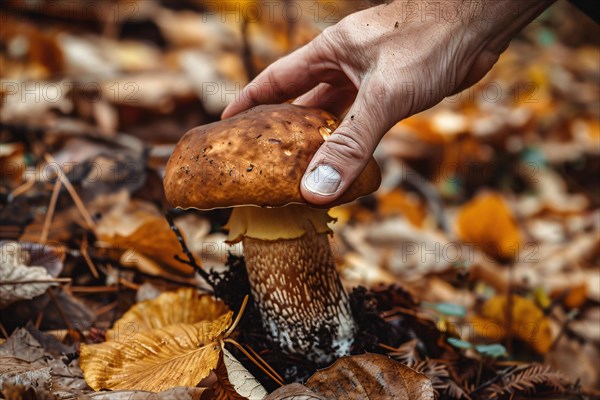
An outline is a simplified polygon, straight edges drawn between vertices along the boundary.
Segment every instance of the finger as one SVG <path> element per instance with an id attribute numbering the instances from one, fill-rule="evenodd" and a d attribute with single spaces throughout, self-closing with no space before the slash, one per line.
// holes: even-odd
<path id="1" fill-rule="evenodd" d="M 303 95 L 297 98 L 293 103 L 299 105 L 324 109 L 334 115 L 341 116 L 350 106 L 356 97 L 358 90 L 351 84 L 340 84 L 320 83 L 319 85 Z"/>
<path id="2" fill-rule="evenodd" d="M 385 90 L 383 86 L 374 87 L 364 83 L 354 103 L 337 129 L 320 148 L 314 156 L 302 180 L 301 193 L 308 202 L 317 205 L 326 205 L 334 201 L 344 193 L 366 166 L 372 155 L 380 139 L 391 126 L 390 108 L 385 105 Z"/>
<path id="3" fill-rule="evenodd" d="M 320 83 L 332 78 L 336 69 L 335 64 L 328 59 L 327 45 L 318 37 L 310 43 L 273 63 L 262 72 L 251 82 L 245 87 L 237 98 L 225 108 L 221 117 L 226 118 L 260 104 L 281 103 L 306 92 Z"/>

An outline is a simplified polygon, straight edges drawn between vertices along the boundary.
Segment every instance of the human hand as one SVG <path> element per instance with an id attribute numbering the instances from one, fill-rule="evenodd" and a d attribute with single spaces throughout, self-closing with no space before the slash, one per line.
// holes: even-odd
<path id="1" fill-rule="evenodd" d="M 301 194 L 310 203 L 324 205 L 333 202 L 347 189 L 367 164 L 382 136 L 398 121 L 433 106 L 447 96 L 473 85 L 488 72 L 508 45 L 512 37 L 556 0 L 493 0 L 442 2 L 442 10 L 427 14 L 427 1 L 396 0 L 388 4 L 373 7 L 347 16 L 337 24 L 326 29 L 310 43 L 273 63 L 244 88 L 240 96 L 224 110 L 222 117 L 226 118 L 256 105 L 282 102 L 297 96 L 295 104 L 323 108 L 337 115 L 350 107 L 340 125 L 315 154 L 302 181 Z"/>

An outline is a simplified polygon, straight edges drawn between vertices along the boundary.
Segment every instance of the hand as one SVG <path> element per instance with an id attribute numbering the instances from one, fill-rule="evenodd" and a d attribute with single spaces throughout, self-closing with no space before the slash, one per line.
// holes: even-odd
<path id="1" fill-rule="evenodd" d="M 337 24 L 326 29 L 310 43 L 272 64 L 243 89 L 241 95 L 224 110 L 222 117 L 226 118 L 256 105 L 282 102 L 297 96 L 296 104 L 319 107 L 338 115 L 350 107 L 340 125 L 314 156 L 302 181 L 302 194 L 309 203 L 325 205 L 337 199 L 363 170 L 383 135 L 398 121 L 433 106 L 448 96 L 476 83 L 489 71 L 516 33 L 551 4 L 555 0 L 490 0 L 437 2 L 438 12 L 432 14 L 427 1 L 397 0 L 388 4 L 377 6 L 349 15 Z"/>

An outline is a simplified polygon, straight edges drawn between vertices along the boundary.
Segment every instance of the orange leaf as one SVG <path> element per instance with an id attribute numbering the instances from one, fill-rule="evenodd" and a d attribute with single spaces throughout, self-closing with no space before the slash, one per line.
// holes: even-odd
<path id="1" fill-rule="evenodd" d="M 488 255 L 501 260 L 510 260 L 514 259 L 523 241 L 518 225 L 512 213 L 504 199 L 499 194 L 493 193 L 479 195 L 473 200 L 465 204 L 459 212 L 456 221 L 456 228 L 458 235 L 462 241 L 474 244 L 482 249 Z"/>
<path id="2" fill-rule="evenodd" d="M 176 236 L 171 230 L 167 220 L 152 203 L 135 200 L 124 203 L 117 204 L 99 220 L 96 233 L 99 238 L 113 247 L 122 250 L 130 249 L 134 252 L 128 257 L 134 265 L 138 265 L 137 253 L 140 253 L 140 260 L 145 255 L 167 267 L 180 274 L 189 275 L 193 274 L 193 268 L 176 260 L 173 256 L 177 255 L 186 260 Z"/>
<path id="3" fill-rule="evenodd" d="M 416 196 L 399 189 L 394 190 L 378 196 L 379 202 L 379 213 L 383 216 L 389 216 L 401 214 L 406 217 L 410 223 L 417 227 L 422 227 L 426 216 L 426 210 Z"/>
<path id="4" fill-rule="evenodd" d="M 527 298 L 520 296 L 513 296 L 510 326 L 511 335 L 525 342 L 538 352 L 543 354 L 549 351 L 553 341 L 553 336 L 549 320 L 533 301 Z M 472 321 L 476 332 L 480 335 L 492 341 L 499 341 L 506 336 L 507 320 L 507 296 L 496 296 L 488 300 L 483 306 L 479 316 L 474 317 Z"/>

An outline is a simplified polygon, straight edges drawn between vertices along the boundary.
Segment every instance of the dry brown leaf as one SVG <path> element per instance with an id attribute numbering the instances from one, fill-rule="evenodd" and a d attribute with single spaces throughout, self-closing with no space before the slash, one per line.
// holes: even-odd
<path id="1" fill-rule="evenodd" d="M 434 394 L 431 382 L 426 376 L 385 356 L 376 354 L 366 354 L 348 357 L 344 357 L 338 360 L 331 366 L 316 373 L 305 384 L 314 391 L 330 398 L 378 399 L 419 400 L 434 399 Z"/>
<path id="2" fill-rule="evenodd" d="M 263 399 L 266 400 L 328 400 L 327 398 L 316 393 L 312 391 L 305 386 L 299 383 L 293 383 L 281 387 L 276 390 Z"/>
<path id="3" fill-rule="evenodd" d="M 26 329 L 20 327 L 6 341 L 0 345 L 0 388 L 7 397 L 6 387 L 12 385 L 21 387 L 22 391 L 33 391 L 38 399 L 74 397 L 82 398 L 82 390 L 88 389 L 76 360 L 67 363 L 64 358 L 50 354 L 44 348 Z"/>
<path id="4" fill-rule="evenodd" d="M 231 324 L 232 311 L 213 321 L 204 321 L 194 324 L 177 324 L 136 334 L 122 342 L 110 341 L 94 345 L 82 345 L 80 358 L 80 362 L 86 381 L 94 390 L 107 389 L 125 389 L 153 391 L 157 392 L 177 386 L 195 386 L 216 368 L 221 352 L 221 345 L 218 341 L 219 337 Z"/>
<path id="5" fill-rule="evenodd" d="M 544 361 L 554 369 L 560 371 L 573 382 L 579 380 L 583 387 L 589 389 L 597 388 L 600 383 L 600 365 L 597 360 L 600 359 L 600 348 L 592 342 L 581 342 L 576 339 L 570 339 L 567 337 L 562 337 L 555 348 L 546 355 Z"/>
<path id="6" fill-rule="evenodd" d="M 424 375 L 383 355 L 366 353 L 368 354 L 358 355 L 340 358 L 331 366 L 315 373 L 306 383 L 305 388 L 296 384 L 281 388 L 269 395 L 265 400 L 302 399 L 352 399 L 359 400 L 366 399 L 381 400 L 434 400 L 433 388 L 430 380 Z"/>
<path id="7" fill-rule="evenodd" d="M 122 250 L 131 249 L 134 253 L 128 257 L 128 264 L 136 265 L 136 252 L 147 256 L 171 268 L 173 271 L 188 275 L 193 274 L 193 268 L 176 260 L 173 256 L 177 255 L 185 260 L 186 258 L 175 235 L 171 230 L 167 221 L 154 205 L 147 202 L 133 200 L 123 203 L 116 204 L 98 223 L 96 233 L 99 238 L 111 246 Z"/>
<path id="8" fill-rule="evenodd" d="M 478 196 L 463 206 L 459 212 L 456 221 L 456 230 L 461 240 L 478 246 L 487 254 L 495 258 L 513 260 L 524 242 L 522 236 L 514 216 L 502 196 L 496 193 L 487 193 Z"/>
<path id="9" fill-rule="evenodd" d="M 553 335 L 549 319 L 544 314 L 542 310 L 530 299 L 516 295 L 512 297 L 512 312 L 510 324 L 511 335 L 525 342 L 538 352 L 543 354 L 549 351 L 553 341 Z M 472 321 L 476 332 L 480 335 L 492 341 L 497 342 L 502 340 L 506 336 L 507 320 L 507 296 L 495 296 L 486 301 L 482 308 L 479 316 L 475 316 Z"/>
<path id="10" fill-rule="evenodd" d="M 207 295 L 200 296 L 195 288 L 183 288 L 176 291 L 162 293 L 157 298 L 140 302 L 130 308 L 114 325 L 113 329 L 109 330 L 106 335 L 107 340 L 121 341 L 135 334 L 180 323 L 187 324 L 192 324 L 202 321 L 213 321 L 227 313 L 229 309 L 223 302 Z"/>

